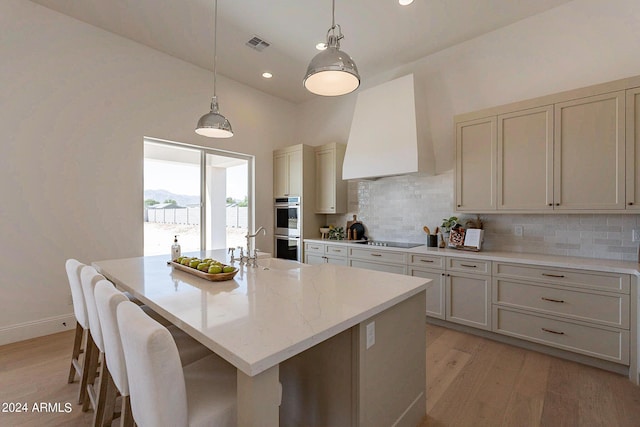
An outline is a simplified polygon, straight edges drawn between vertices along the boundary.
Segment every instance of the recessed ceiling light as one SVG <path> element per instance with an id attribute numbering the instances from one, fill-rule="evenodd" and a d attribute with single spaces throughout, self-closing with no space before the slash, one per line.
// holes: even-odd
<path id="1" fill-rule="evenodd" d="M 316 45 L 316 49 L 322 51 L 322 50 L 326 50 L 327 46 L 326 42 L 321 42 Z"/>
<path id="2" fill-rule="evenodd" d="M 264 78 L 269 79 L 273 77 L 272 73 L 268 72 L 263 72 L 262 75 Z"/>
<path id="3" fill-rule="evenodd" d="M 399 4 L 403 6 L 409 5 L 414 2 L 413 1 L 413 0 L 399 0 Z"/>

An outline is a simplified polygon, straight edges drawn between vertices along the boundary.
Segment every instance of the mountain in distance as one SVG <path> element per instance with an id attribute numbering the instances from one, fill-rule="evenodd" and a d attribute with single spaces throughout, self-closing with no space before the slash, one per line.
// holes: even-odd
<path id="1" fill-rule="evenodd" d="M 189 206 L 198 205 L 200 202 L 200 197 L 195 195 L 185 195 L 175 194 L 166 190 L 159 189 L 155 190 L 144 190 L 144 200 L 152 199 L 157 201 L 160 203 L 164 203 L 165 200 L 171 199 L 176 201 L 178 205 L 183 206 Z"/>

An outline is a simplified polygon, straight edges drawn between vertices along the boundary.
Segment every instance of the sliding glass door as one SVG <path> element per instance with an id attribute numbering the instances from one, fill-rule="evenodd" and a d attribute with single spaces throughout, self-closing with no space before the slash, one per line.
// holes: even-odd
<path id="1" fill-rule="evenodd" d="M 175 235 L 177 235 L 183 252 L 234 247 L 245 244 L 245 236 L 253 218 L 252 185 L 253 157 L 239 154 L 149 139 L 144 139 L 144 255 L 168 254 Z"/>

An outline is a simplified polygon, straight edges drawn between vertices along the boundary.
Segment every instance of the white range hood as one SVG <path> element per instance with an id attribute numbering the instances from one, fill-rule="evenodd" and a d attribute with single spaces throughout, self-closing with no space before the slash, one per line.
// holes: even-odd
<path id="1" fill-rule="evenodd" d="M 413 73 L 363 91 L 358 94 L 343 165 L 343 179 L 364 179 L 420 172 L 433 173 L 434 163 L 432 144 L 428 141 L 425 123 L 424 93 L 416 93 L 415 83 Z"/>

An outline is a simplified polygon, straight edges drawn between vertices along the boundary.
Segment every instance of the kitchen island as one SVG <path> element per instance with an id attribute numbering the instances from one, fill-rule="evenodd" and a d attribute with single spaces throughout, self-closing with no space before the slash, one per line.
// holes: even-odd
<path id="1" fill-rule="evenodd" d="M 236 367 L 238 374 L 238 426 L 266 426 L 291 425 L 416 426 L 425 415 L 425 292 L 427 279 L 328 265 L 309 266 L 277 259 L 259 259 L 256 266 L 238 265 L 239 271 L 232 281 L 211 282 L 167 266 L 167 255 L 102 261 L 92 264 L 121 289 L 128 291 Z M 202 258 L 210 257 L 225 263 L 230 262 L 224 249 L 191 254 Z"/>

